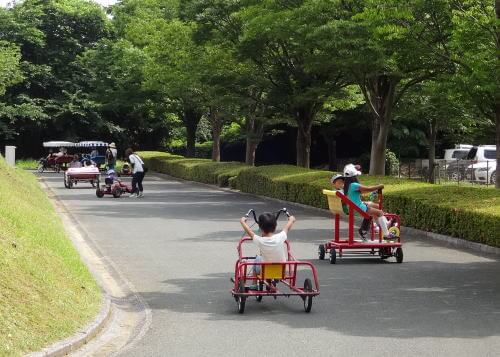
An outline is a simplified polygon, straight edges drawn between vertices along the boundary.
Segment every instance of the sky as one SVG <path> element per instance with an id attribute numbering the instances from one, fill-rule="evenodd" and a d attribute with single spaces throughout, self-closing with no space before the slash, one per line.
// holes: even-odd
<path id="1" fill-rule="evenodd" d="M 93 1 L 98 3 L 104 6 L 107 6 L 113 4 L 117 2 L 117 0 L 93 0 Z M 13 1 L 11 0 L 0 0 L 0 6 L 4 6 L 8 3 Z"/>

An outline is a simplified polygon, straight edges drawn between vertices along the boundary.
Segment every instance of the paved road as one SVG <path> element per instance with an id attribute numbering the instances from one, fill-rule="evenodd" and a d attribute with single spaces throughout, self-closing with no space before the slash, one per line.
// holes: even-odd
<path id="1" fill-rule="evenodd" d="M 252 356 L 263 353 L 272 356 L 289 356 L 310 354 L 330 356 L 337 355 L 386 356 L 390 355 L 417 356 L 453 355 L 458 356 L 498 356 L 500 349 L 500 263 L 498 257 L 491 257 L 458 250 L 421 240 L 405 241 L 405 263 L 398 265 L 391 259 L 385 263 L 377 259 L 345 259 L 335 266 L 316 259 L 316 246 L 331 237 L 331 222 L 328 215 L 322 215 L 316 211 L 290 206 L 298 221 L 289 237 L 297 258 L 313 260 L 318 270 L 322 294 L 315 300 L 311 314 L 304 314 L 301 299 L 265 300 L 261 303 L 249 300 L 244 316 L 236 313 L 236 305 L 229 292 L 236 254 L 236 244 L 241 234 L 238 218 L 251 207 L 260 211 L 280 209 L 278 203 L 241 194 L 219 191 L 203 185 L 181 182 L 150 174 L 145 181 L 146 195 L 144 199 L 110 198 L 97 199 L 92 189 L 63 189 L 60 176 L 46 174 L 46 181 L 90 235 L 104 255 L 111 259 L 147 302 L 152 311 L 152 324 L 145 337 L 122 355 L 127 356 Z"/>

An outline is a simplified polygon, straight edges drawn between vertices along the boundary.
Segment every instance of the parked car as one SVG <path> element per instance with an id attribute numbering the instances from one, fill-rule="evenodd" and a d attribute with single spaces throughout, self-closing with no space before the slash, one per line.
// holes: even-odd
<path id="1" fill-rule="evenodd" d="M 466 157 L 462 160 L 452 161 L 448 164 L 446 169 L 447 175 L 451 180 L 460 180 L 464 179 L 471 180 L 476 180 L 475 173 L 475 169 L 479 167 L 478 165 L 483 163 L 495 161 L 496 159 L 496 145 L 480 145 L 478 146 L 473 146 L 469 151 Z"/>
<path id="2" fill-rule="evenodd" d="M 468 154 L 473 145 L 460 144 L 455 147 L 456 148 L 450 149 L 446 149 L 444 155 L 443 159 L 446 160 L 460 160 L 465 158 Z"/>
<path id="3" fill-rule="evenodd" d="M 484 183 L 488 183 L 493 185 L 496 184 L 496 167 L 497 165 L 496 161 L 488 161 L 490 160 L 482 162 L 472 165 L 468 168 L 468 175 L 470 170 L 471 172 L 470 176 L 472 180 Z"/>

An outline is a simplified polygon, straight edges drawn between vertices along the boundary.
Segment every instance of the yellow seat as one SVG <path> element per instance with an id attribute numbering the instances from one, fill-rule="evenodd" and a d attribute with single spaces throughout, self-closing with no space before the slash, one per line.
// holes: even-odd
<path id="1" fill-rule="evenodd" d="M 329 190 L 323 189 L 323 194 L 327 196 L 328 203 L 329 209 L 332 213 L 336 214 L 345 215 L 345 213 L 342 206 L 342 200 L 336 195 L 336 191 Z"/>
<path id="2" fill-rule="evenodd" d="M 278 263 L 274 263 L 276 264 L 262 265 L 261 268 L 261 274 L 258 275 L 259 279 L 265 280 L 268 279 L 283 279 L 284 277 L 286 264 Z"/>

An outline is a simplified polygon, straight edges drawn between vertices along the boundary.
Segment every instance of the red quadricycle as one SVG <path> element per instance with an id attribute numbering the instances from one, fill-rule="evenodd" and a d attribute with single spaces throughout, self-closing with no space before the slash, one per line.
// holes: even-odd
<path id="1" fill-rule="evenodd" d="M 327 190 L 323 190 L 323 194 L 327 196 L 329 208 L 334 216 L 334 239 L 324 244 L 320 244 L 318 251 L 319 259 L 323 260 L 326 254 L 330 255 L 329 259 L 331 264 L 335 264 L 337 257 L 341 258 L 346 254 L 354 255 L 365 254 L 374 256 L 377 252 L 382 261 L 393 256 L 398 264 L 403 262 L 403 252 L 400 234 L 401 225 L 399 215 L 387 213 L 383 215 L 392 224 L 388 231 L 398 238 L 391 240 L 385 240 L 381 231 L 376 234 L 376 227 L 375 223 L 371 222 L 371 238 L 367 241 L 354 241 L 354 217 L 357 212 L 363 218 L 371 219 L 369 215 L 363 211 L 346 196 L 342 192 Z M 345 215 L 342 205 L 348 207 L 348 236 L 340 238 L 340 217 Z M 383 209 L 383 198 L 382 191 L 378 191 L 378 198 L 379 209 Z"/>
<path id="2" fill-rule="evenodd" d="M 265 262 L 261 261 L 255 256 L 246 256 L 243 252 L 243 248 L 245 244 L 253 240 L 248 237 L 243 237 L 237 246 L 238 256 L 235 266 L 235 276 L 231 280 L 234 284 L 231 292 L 237 303 L 239 313 L 244 313 L 246 302 L 248 298 L 255 298 L 257 302 L 261 302 L 264 297 L 282 297 L 299 296 L 303 301 L 305 312 L 311 312 L 313 297 L 319 295 L 319 286 L 316 269 L 311 263 L 296 260 L 292 255 L 289 242 L 285 240 L 285 246 L 287 254 L 287 261 L 283 262 Z M 257 222 L 255 210 L 251 210 L 246 214 L 247 218 L 252 212 L 255 223 Z M 281 213 L 289 214 L 285 208 L 277 212 L 277 220 Z M 299 275 L 307 276 L 302 283 L 298 281 Z"/>

